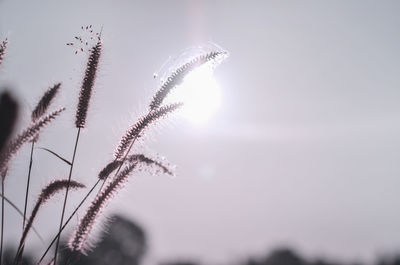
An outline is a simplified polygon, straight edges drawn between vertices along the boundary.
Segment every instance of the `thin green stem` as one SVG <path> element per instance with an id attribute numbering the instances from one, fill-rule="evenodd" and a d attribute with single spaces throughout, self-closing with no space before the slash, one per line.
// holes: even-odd
<path id="1" fill-rule="evenodd" d="M 68 197 L 69 189 L 69 184 L 71 179 L 73 168 L 75 157 L 79 139 L 80 133 L 81 128 L 78 128 L 73 154 L 68 179 L 68 184 L 66 190 L 63 206 L 60 224 L 59 231 L 57 238 L 56 248 L 54 258 L 54 263 L 52 264 L 56 265 L 58 251 L 61 234 L 61 230 L 63 225 L 63 221 L 65 212 L 66 205 Z"/>
<path id="2" fill-rule="evenodd" d="M 26 189 L 25 200 L 24 208 L 23 219 L 23 223 L 22 230 L 24 230 L 25 226 L 26 215 L 27 207 L 28 196 L 29 192 L 30 182 L 31 173 L 33 161 L 33 155 L 34 145 L 34 141 L 32 141 L 31 147 L 30 160 L 28 174 Z"/>

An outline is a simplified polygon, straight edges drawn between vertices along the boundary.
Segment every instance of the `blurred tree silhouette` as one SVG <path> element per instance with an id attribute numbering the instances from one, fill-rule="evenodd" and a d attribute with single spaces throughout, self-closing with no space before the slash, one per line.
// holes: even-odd
<path id="1" fill-rule="evenodd" d="M 173 262 L 164 262 L 159 265 L 198 265 L 200 264 L 190 261 L 175 261 Z"/>
<path id="2" fill-rule="evenodd" d="M 6 248 L 3 254 L 3 264 L 6 265 L 13 265 L 16 252 L 16 249 L 12 248 Z M 34 263 L 34 262 L 31 256 L 24 254 L 23 258 L 22 259 L 22 263 L 19 265 L 33 265 Z"/>
<path id="3" fill-rule="evenodd" d="M 251 257 L 246 261 L 241 264 L 245 265 L 357 265 L 355 264 L 343 264 L 325 259 L 308 260 L 302 257 L 295 251 L 285 247 L 283 248 L 278 248 L 270 252 L 266 257 L 260 258 Z M 376 264 L 379 265 L 396 265 L 392 263 L 388 263 L 386 264 Z"/>
<path id="4" fill-rule="evenodd" d="M 147 246 L 146 235 L 143 229 L 135 223 L 119 215 L 113 215 L 109 224 L 108 232 L 103 232 L 100 241 L 88 256 L 77 256 L 70 252 L 66 246 L 64 249 L 59 264 L 76 265 L 139 265 L 147 251 Z M 321 258 L 313 260 L 306 259 L 290 248 L 282 247 L 274 250 L 265 256 L 257 257 L 251 257 L 246 260 L 228 262 L 225 264 L 248 265 L 361 265 L 352 263 L 340 263 Z M 374 265 L 400 265 L 400 254 L 393 256 L 382 256 Z M 199 265 L 200 263 L 193 260 L 180 260 L 178 259 L 174 261 L 160 262 L 159 265 Z M 15 249 L 7 248 L 4 254 L 3 265 L 11 265 L 15 256 Z M 34 265 L 34 261 L 28 254 L 24 257 L 21 265 Z"/>
<path id="5" fill-rule="evenodd" d="M 400 265 L 400 255 L 396 255 L 396 256 L 390 258 L 388 257 L 381 258 L 377 263 L 377 265 Z"/>
<path id="6" fill-rule="evenodd" d="M 289 249 L 283 248 L 285 249 L 279 249 L 274 251 L 264 260 L 262 264 L 275 265 L 305 265 L 306 263 L 298 254 L 293 251 Z"/>
<path id="7" fill-rule="evenodd" d="M 103 232 L 101 241 L 97 244 L 95 249 L 86 256 L 80 255 L 78 258 L 74 259 L 72 263 L 78 265 L 107 265 L 111 264 L 116 265 L 139 265 L 147 249 L 146 235 L 143 229 L 133 222 L 121 216 L 116 215 L 111 217 L 111 222 L 108 229 L 108 232 Z M 71 256 L 72 253 L 66 247 L 62 254 L 63 261 L 59 264 L 65 264 L 65 258 Z"/>
<path id="8" fill-rule="evenodd" d="M 298 255 L 293 251 L 287 248 L 280 248 L 271 252 L 267 257 L 259 259 L 251 258 L 243 264 L 248 265 L 307 265 L 307 262 L 306 262 Z"/>

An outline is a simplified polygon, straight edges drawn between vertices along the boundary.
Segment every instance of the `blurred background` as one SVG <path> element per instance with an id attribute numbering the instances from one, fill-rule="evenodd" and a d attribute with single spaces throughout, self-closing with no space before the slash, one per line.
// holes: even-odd
<path id="1" fill-rule="evenodd" d="M 21 1 L 1 0 L 0 5 L 0 40 L 8 37 L 9 43 L 5 59 L 0 68 L 0 86 L 9 88 L 22 107 L 18 128 L 26 127 L 35 104 L 45 90 L 56 82 L 62 82 L 62 92 L 55 105 L 67 106 L 67 111 L 43 133 L 37 146 L 50 148 L 66 157 L 71 157 L 75 138 L 74 118 L 79 90 L 88 54 L 85 50 L 76 54 L 74 48 L 66 45 L 82 32 L 80 27 L 90 25 L 102 33 L 104 47 L 89 113 L 87 127 L 81 135 L 73 178 L 91 186 L 96 180 L 98 171 L 110 160 L 121 135 L 145 110 L 159 83 L 153 76 L 171 56 L 176 56 L 189 47 L 217 44 L 229 51 L 230 57 L 215 69 L 214 76 L 220 87 L 221 103 L 217 111 L 201 124 L 176 116 L 166 119 L 150 130 L 136 151 L 164 156 L 176 166 L 176 178 L 137 173 L 124 190 L 107 208 L 106 215 L 119 214 L 143 231 L 146 248 L 141 263 L 153 264 L 179 260 L 215 264 L 232 264 L 254 256 L 253 265 L 277 253 L 307 263 L 322 258 L 347 263 L 376 263 L 380 256 L 400 253 L 400 195 L 399 191 L 400 179 L 400 74 L 400 1 L 178 1 Z M 35 149 L 30 200 L 34 201 L 41 188 L 52 179 L 66 177 L 69 167 L 44 151 Z M 44 207 L 35 224 L 47 243 L 41 243 L 32 232 L 25 249 L 37 259 L 57 229 L 62 195 Z M 13 162 L 6 183 L 6 195 L 22 209 L 29 161 L 28 144 Z M 15 248 L 21 232 L 22 219 L 12 208 L 6 207 L 6 243 Z M 70 195 L 69 212 L 78 204 L 81 194 L 77 192 Z M 67 236 L 81 215 L 81 211 L 68 230 Z M 288 248 L 298 251 L 307 258 L 298 256 Z M 280 246 L 286 247 L 276 252 L 270 252 Z"/>

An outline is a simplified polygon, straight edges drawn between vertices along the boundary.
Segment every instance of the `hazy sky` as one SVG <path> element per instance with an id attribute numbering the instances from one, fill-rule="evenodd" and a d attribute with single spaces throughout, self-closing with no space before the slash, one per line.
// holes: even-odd
<path id="1" fill-rule="evenodd" d="M 46 130 L 39 145 L 51 148 L 71 158 L 76 130 L 73 125 L 75 108 L 86 57 L 84 53 L 76 54 L 66 43 L 72 41 L 82 26 L 92 24 L 98 30 L 103 26 L 104 53 L 89 114 L 88 125 L 81 137 L 73 177 L 89 186 L 96 181 L 96 174 L 112 157 L 112 153 L 123 132 L 144 111 L 157 86 L 152 74 L 171 56 L 177 55 L 186 48 L 211 41 L 230 51 L 230 57 L 215 70 L 215 77 L 221 86 L 223 102 L 219 110 L 206 125 L 197 126 L 178 118 L 168 119 L 149 134 L 141 150 L 148 153 L 160 153 L 177 166 L 177 178 L 139 174 L 110 206 L 108 213 L 118 211 L 133 218 L 147 230 L 150 244 L 149 261 L 178 257 L 191 257 L 210 262 L 225 262 L 252 254 L 263 254 L 272 246 L 288 244 L 311 256 L 322 255 L 349 260 L 371 260 L 376 254 L 400 250 L 400 162 L 400 1 L 21 1 L 1 0 L 0 5 L 0 39 L 8 36 L 9 44 L 6 60 L 0 69 L 0 85 L 10 85 L 24 108 L 21 127 L 27 122 L 33 106 L 46 88 L 59 80 L 63 82 L 62 93 L 56 104 L 69 108 L 61 118 Z M 35 199 L 41 187 L 54 177 L 67 177 L 68 167 L 39 149 L 35 154 L 34 179 L 31 200 Z M 28 166 L 29 147 L 25 147 L 14 162 L 6 184 L 8 196 L 22 207 L 24 187 Z M 56 202 L 50 203 L 38 218 L 36 226 L 47 239 L 55 233 L 58 225 L 54 220 L 60 213 L 61 195 Z M 15 241 L 20 231 L 20 218 L 7 207 L 9 217 L 7 227 L 7 241 Z M 40 252 L 43 247 L 32 233 L 28 246 Z M 81 194 L 74 192 L 75 204 Z"/>

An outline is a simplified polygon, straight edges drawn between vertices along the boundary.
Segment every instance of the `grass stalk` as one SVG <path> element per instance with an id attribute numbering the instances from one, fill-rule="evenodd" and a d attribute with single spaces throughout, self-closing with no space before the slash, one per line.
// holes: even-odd
<path id="1" fill-rule="evenodd" d="M 1 218 L 1 232 L 0 255 L 0 265 L 2 265 L 3 251 L 3 246 L 4 228 L 4 205 L 5 201 L 4 196 L 4 186 L 5 176 L 2 176 L 1 185 L 2 195 L 3 193 L 1 204 L 2 211 Z"/>
<path id="2" fill-rule="evenodd" d="M 4 196 L 1 194 L 0 193 L 0 197 L 4 197 L 5 202 L 7 202 L 22 218 L 23 216 L 23 212 L 9 199 L 5 196 Z M 44 240 L 43 239 L 38 232 L 35 227 L 32 226 L 32 229 L 34 233 L 35 233 L 42 243 L 44 243 Z"/>
<path id="3" fill-rule="evenodd" d="M 71 180 L 72 172 L 73 169 L 76 152 L 79 140 L 80 133 L 81 129 L 79 126 L 78 128 L 75 143 L 72 160 L 71 159 L 71 164 L 68 179 L 68 184 L 66 190 L 63 206 L 61 218 L 60 222 L 59 231 L 57 238 L 55 253 L 54 258 L 54 264 L 56 265 L 58 251 L 61 234 L 61 230 L 63 226 L 63 223 L 66 205 L 68 197 L 69 189 L 69 184 Z"/>
<path id="4" fill-rule="evenodd" d="M 96 183 L 94 184 L 90 190 L 81 201 L 78 206 L 77 206 L 73 212 L 66 221 L 57 234 L 53 239 L 49 245 L 46 250 L 37 263 L 39 265 L 43 260 L 53 245 L 59 237 L 61 233 L 65 228 L 76 213 L 90 195 L 97 186 L 101 179 L 98 179 Z"/>
<path id="5" fill-rule="evenodd" d="M 29 191 L 30 183 L 31 172 L 33 161 L 33 155 L 34 145 L 34 141 L 32 141 L 31 145 L 30 158 L 28 174 L 27 181 L 25 197 L 24 208 L 23 219 L 22 232 L 24 232 L 25 226 L 26 216 L 27 204 Z M 16 259 L 19 257 L 16 257 L 15 261 L 19 261 Z M 22 254 L 23 250 L 23 248 L 21 251 Z M 21 258 L 22 260 L 22 255 Z"/>
<path id="6" fill-rule="evenodd" d="M 72 180 L 68 181 L 66 178 L 61 180 L 57 180 L 53 181 L 44 188 L 43 188 L 41 193 L 36 202 L 29 219 L 27 222 L 20 240 L 19 246 L 14 260 L 14 264 L 17 265 L 21 263 L 24 248 L 26 239 L 33 225 L 34 220 L 35 220 L 40 208 L 53 196 L 60 191 L 68 187 L 71 189 L 83 188 L 86 187 L 82 184 Z"/>
<path id="7" fill-rule="evenodd" d="M 40 264 L 44 258 L 47 254 L 53 244 L 57 239 L 56 248 L 56 253 L 54 257 L 54 264 L 56 264 L 56 257 L 59 245 L 60 236 L 63 230 L 76 213 L 97 186 L 100 182 L 103 179 L 98 179 L 98 181 L 94 184 L 90 190 L 81 201 L 65 223 L 63 226 L 61 222 L 59 231 L 46 250 L 39 260 L 38 264 Z M 121 163 L 117 169 L 114 174 L 115 178 L 120 171 L 129 154 L 131 149 L 132 149 L 133 145 L 140 136 L 140 134 L 136 134 L 130 143 L 128 148 L 124 155 Z M 104 186 L 107 179 L 108 179 L 108 175 L 103 181 L 102 184 L 97 193 L 97 196 L 101 192 Z M 74 156 L 73 159 L 71 163 L 71 169 L 73 166 L 74 160 Z M 148 116 L 152 111 L 151 109 L 147 115 Z M 80 127 L 77 128 L 80 129 Z M 117 160 L 117 158 L 114 159 Z"/>
<path id="8" fill-rule="evenodd" d="M 43 260 L 49 251 L 56 240 L 57 240 L 56 249 L 56 254 L 58 249 L 60 236 L 62 232 L 76 213 L 90 195 L 100 182 L 103 179 L 98 179 L 97 181 L 81 201 L 67 220 L 64 225 L 60 226 L 59 232 L 57 234 L 53 239 L 49 245 L 44 253 L 39 260 L 37 264 L 40 264 Z M 127 147 L 127 151 L 124 155 L 122 161 L 117 169 L 114 174 L 114 177 L 116 177 L 120 171 L 130 152 L 133 146 L 137 139 L 140 135 L 136 135 L 132 140 L 128 148 Z M 99 195 L 103 188 L 108 178 L 108 176 L 103 180 L 102 184 L 97 193 L 97 195 Z M 55 255 L 53 264 L 55 264 L 56 259 L 56 255 Z M 148 114 L 150 114 L 151 110 L 150 110 Z M 73 158 L 72 163 L 72 165 L 74 160 Z"/>
<path id="9" fill-rule="evenodd" d="M 98 179 L 97 181 L 81 201 L 69 217 L 65 223 L 59 230 L 57 234 L 53 239 L 49 245 L 46 250 L 37 263 L 37 265 L 41 264 L 41 263 L 47 254 L 50 250 L 53 244 L 57 241 L 56 250 L 59 243 L 59 239 L 62 232 L 68 224 L 79 209 L 90 195 L 100 182 L 102 179 Z M 114 177 L 118 174 L 128 155 L 136 139 L 134 139 L 131 143 L 127 151 L 122 160 L 122 162 L 119 166 L 115 172 Z M 108 177 L 106 177 L 103 181 L 102 185 L 99 189 L 97 194 L 99 194 L 104 186 L 106 181 Z M 72 162 L 73 164 L 73 159 Z"/>
<path id="10" fill-rule="evenodd" d="M 35 142 L 33 141 L 32 140 L 31 147 L 30 158 L 28 174 L 26 189 L 25 200 L 24 207 L 23 220 L 23 224 L 22 229 L 23 231 L 25 227 L 26 217 L 27 204 L 29 191 L 30 183 L 31 172 L 33 161 L 33 154 L 34 146 Z"/>
<path id="11" fill-rule="evenodd" d="M 109 202 L 118 192 L 118 191 L 124 187 L 133 170 L 134 170 L 138 163 L 139 162 L 135 161 L 134 162 L 126 166 L 123 171 L 117 175 L 114 179 L 110 181 L 101 193 L 93 200 L 82 218 L 80 219 L 79 224 L 73 233 L 70 239 L 69 243 L 69 247 L 72 251 L 77 253 L 78 255 L 87 253 L 88 247 L 87 240 L 88 242 L 89 235 L 95 224 L 97 218 Z"/>

